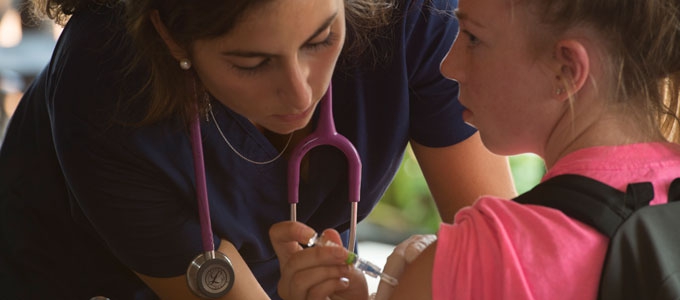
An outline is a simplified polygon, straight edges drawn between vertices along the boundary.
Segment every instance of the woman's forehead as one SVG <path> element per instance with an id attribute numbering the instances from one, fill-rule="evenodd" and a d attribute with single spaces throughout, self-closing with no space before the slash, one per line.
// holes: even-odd
<path id="1" fill-rule="evenodd" d="M 276 44 L 281 42 L 302 43 L 308 39 L 333 16 L 342 17 L 342 0 L 274 0 L 248 10 L 240 21 L 226 34 L 218 39 L 231 44 L 252 46 L 259 48 L 271 46 L 276 48 Z"/>

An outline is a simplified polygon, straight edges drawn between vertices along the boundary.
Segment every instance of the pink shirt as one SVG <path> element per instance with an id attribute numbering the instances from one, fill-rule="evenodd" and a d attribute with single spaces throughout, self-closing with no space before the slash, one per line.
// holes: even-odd
<path id="1" fill-rule="evenodd" d="M 433 270 L 433 299 L 595 299 L 607 246 L 608 239 L 590 227 L 567 217 L 558 210 L 534 205 L 521 205 L 514 202 L 492 197 L 481 197 L 473 206 L 461 210 L 456 216 L 453 224 L 443 224 L 438 234 L 438 241 Z M 652 204 L 666 203 L 668 189 L 672 180 L 680 175 L 680 145 L 661 143 L 648 143 L 619 146 L 596 147 L 579 150 L 561 158 L 545 176 L 543 180 L 562 174 L 578 174 L 596 179 L 625 192 L 628 182 L 652 181 L 656 190 Z"/>

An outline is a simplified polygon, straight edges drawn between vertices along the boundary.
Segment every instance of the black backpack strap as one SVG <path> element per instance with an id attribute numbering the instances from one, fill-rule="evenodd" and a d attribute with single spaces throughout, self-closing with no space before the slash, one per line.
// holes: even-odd
<path id="1" fill-rule="evenodd" d="M 652 184 L 648 182 L 629 184 L 625 193 L 599 181 L 583 176 L 571 174 L 567 174 L 554 177 L 541 183 L 528 192 L 521 195 L 514 199 L 517 203 L 541 205 L 557 209 L 569 216 L 582 222 L 596 229 L 611 238 L 618 227 L 627 218 L 638 208 L 648 205 L 654 196 Z M 680 181 L 678 181 L 678 195 L 680 195 Z"/>
<path id="2" fill-rule="evenodd" d="M 680 201 L 680 178 L 675 178 L 672 182 L 669 189 L 668 196 L 668 200 L 669 204 L 671 202 Z"/>

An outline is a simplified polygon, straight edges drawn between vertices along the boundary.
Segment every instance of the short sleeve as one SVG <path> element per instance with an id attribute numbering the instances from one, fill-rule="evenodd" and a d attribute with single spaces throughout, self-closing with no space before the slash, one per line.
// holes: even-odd
<path id="1" fill-rule="evenodd" d="M 466 139 L 477 131 L 462 120 L 463 107 L 458 101 L 458 86 L 456 82 L 443 77 L 440 71 L 440 64 L 455 39 L 458 29 L 458 23 L 452 12 L 457 7 L 457 0 L 423 0 L 411 2 L 410 6 L 406 8 L 406 18 L 404 31 L 406 46 L 406 63 L 408 71 L 409 90 L 411 102 L 410 123 L 410 134 L 412 139 L 421 144 L 432 147 L 441 147 L 451 145 Z"/>
<path id="2" fill-rule="evenodd" d="M 114 22 L 93 21 L 106 16 L 91 14 L 72 19 L 74 28 L 87 28 L 87 30 L 65 30 L 49 67 L 51 81 L 48 85 L 47 102 L 56 153 L 68 187 L 73 219 L 87 229 L 124 264 L 134 271 L 156 277 L 178 276 L 184 272 L 192 258 L 201 252 L 200 227 L 197 217 L 193 195 L 193 178 L 187 170 L 193 170 L 188 136 L 181 126 L 147 126 L 142 128 L 119 123 L 126 117 L 119 107 L 119 101 L 138 89 L 134 82 L 144 82 L 134 73 L 121 83 L 118 75 L 125 61 L 112 53 L 112 44 L 129 50 L 129 46 L 119 32 L 121 24 Z M 96 23 L 103 28 L 86 27 Z M 149 145 L 163 145 L 155 148 Z"/>

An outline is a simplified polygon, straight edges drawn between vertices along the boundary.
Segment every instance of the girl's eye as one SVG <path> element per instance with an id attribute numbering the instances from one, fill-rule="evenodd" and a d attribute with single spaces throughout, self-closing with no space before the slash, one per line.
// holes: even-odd
<path id="1" fill-rule="evenodd" d="M 463 30 L 462 33 L 466 35 L 468 39 L 468 45 L 469 47 L 473 47 L 479 44 L 480 42 L 480 40 L 473 34 L 465 30 Z"/>
<path id="2" fill-rule="evenodd" d="M 324 40 L 317 42 L 311 42 L 303 46 L 304 49 L 313 50 L 311 51 L 319 50 L 322 48 L 327 47 L 332 45 L 336 42 L 337 38 L 335 33 L 331 31 Z"/>

